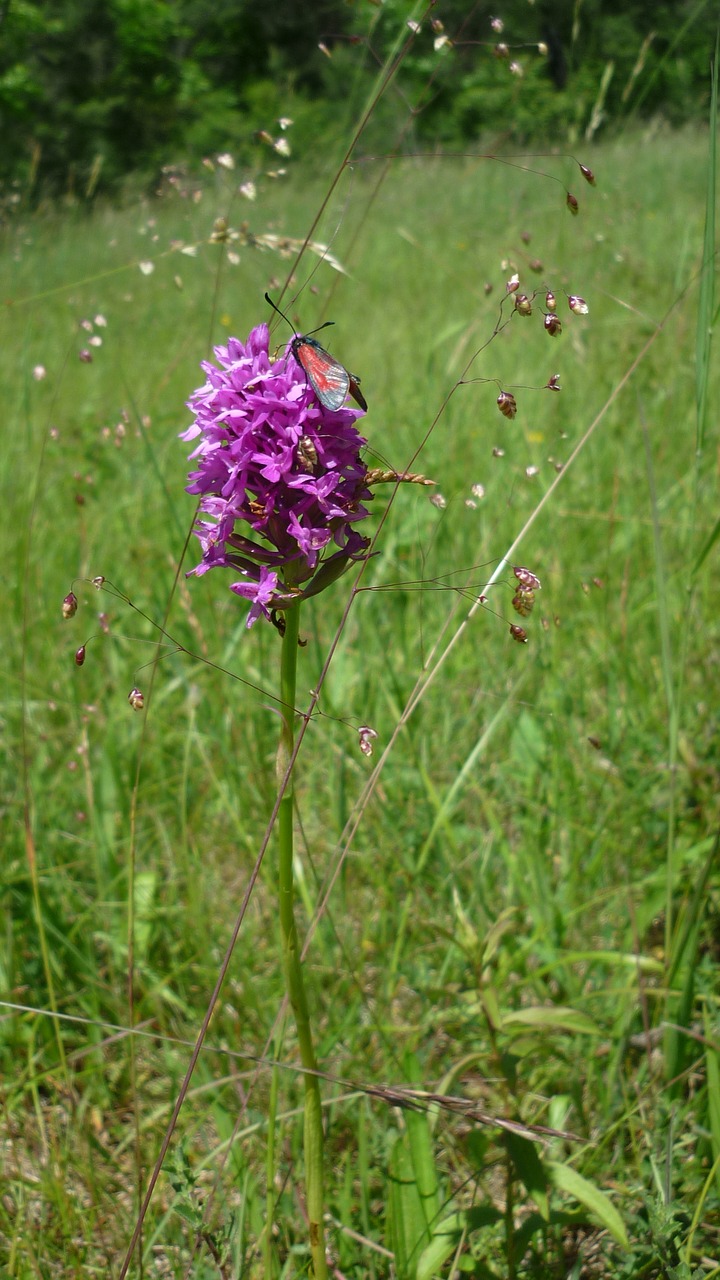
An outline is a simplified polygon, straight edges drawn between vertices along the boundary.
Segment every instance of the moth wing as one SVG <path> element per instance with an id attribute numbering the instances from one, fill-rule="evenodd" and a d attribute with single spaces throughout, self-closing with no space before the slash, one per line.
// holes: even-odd
<path id="1" fill-rule="evenodd" d="M 367 412 L 368 406 L 363 394 L 359 386 L 359 379 L 357 375 L 349 374 L 349 392 L 361 409 Z"/>
<path id="2" fill-rule="evenodd" d="M 319 400 L 326 408 L 335 411 L 342 407 L 350 387 L 350 376 L 345 368 L 337 361 L 318 343 L 313 340 L 306 339 L 295 348 L 296 357 L 304 370 Z"/>

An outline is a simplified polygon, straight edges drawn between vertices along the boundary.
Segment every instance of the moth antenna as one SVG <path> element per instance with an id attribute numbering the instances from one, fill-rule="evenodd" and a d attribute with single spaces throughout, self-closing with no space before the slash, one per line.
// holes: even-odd
<path id="1" fill-rule="evenodd" d="M 296 330 L 295 327 L 287 316 L 273 301 L 266 291 L 264 295 L 266 300 L 270 305 L 288 324 L 295 334 Z M 334 324 L 334 321 L 328 321 L 303 336 L 308 337 L 321 330 Z"/>
<path id="2" fill-rule="evenodd" d="M 276 313 L 280 315 L 295 333 L 295 327 L 284 312 L 275 304 L 267 292 L 265 292 L 264 296 L 266 300 Z"/>

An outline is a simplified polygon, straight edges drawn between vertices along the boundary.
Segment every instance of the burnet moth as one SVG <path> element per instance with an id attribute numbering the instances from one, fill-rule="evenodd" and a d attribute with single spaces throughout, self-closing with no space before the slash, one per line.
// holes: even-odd
<path id="1" fill-rule="evenodd" d="M 321 404 L 332 411 L 340 410 L 349 392 L 363 410 L 367 412 L 367 404 L 359 388 L 357 376 L 350 373 L 311 335 L 334 323 L 330 320 L 309 334 L 295 336 L 290 343 L 292 354 L 303 370 L 307 379 Z M 265 292 L 265 299 L 276 312 L 295 330 L 290 320 Z"/>

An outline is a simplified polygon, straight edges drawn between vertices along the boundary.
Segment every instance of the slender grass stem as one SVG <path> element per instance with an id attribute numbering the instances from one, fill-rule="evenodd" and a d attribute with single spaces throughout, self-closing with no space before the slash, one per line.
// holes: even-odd
<path id="1" fill-rule="evenodd" d="M 275 1207 L 275 1191 L 274 1187 L 275 1171 L 275 1144 L 277 1113 L 279 1076 L 278 1060 L 281 1052 L 284 1033 L 284 1019 L 278 1028 L 274 1043 L 274 1051 L 275 1063 L 272 1070 L 268 1114 L 268 1130 L 266 1160 L 266 1223 L 263 1252 L 264 1258 L 264 1272 L 266 1280 L 271 1280 L 274 1274 L 273 1263 L 273 1226 Z"/>

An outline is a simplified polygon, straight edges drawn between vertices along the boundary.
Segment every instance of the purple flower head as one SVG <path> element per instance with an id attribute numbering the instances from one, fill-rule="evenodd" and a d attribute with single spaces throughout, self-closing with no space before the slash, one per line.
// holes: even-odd
<path id="1" fill-rule="evenodd" d="M 245 344 L 234 338 L 214 349 L 217 363 L 201 363 L 208 380 L 187 401 L 196 420 L 180 437 L 187 442 L 200 438 L 189 458 L 197 462 L 186 491 L 201 497 L 196 531 L 203 557 L 192 573 L 199 575 L 220 566 L 241 572 L 230 589 L 252 603 L 247 624 L 306 595 L 316 594 L 355 559 L 361 559 L 370 543 L 351 526 L 369 514 L 362 502 L 371 496 L 360 451 L 366 442 L 354 425 L 362 410 L 353 408 L 327 409 L 318 400 L 290 349 L 274 363 L 269 358 L 267 324 L 253 328 Z"/>

